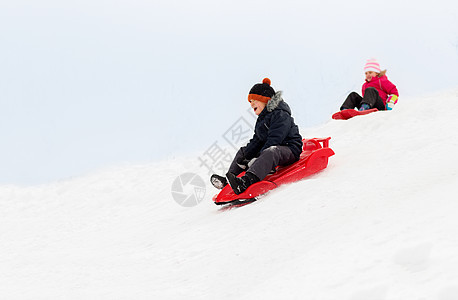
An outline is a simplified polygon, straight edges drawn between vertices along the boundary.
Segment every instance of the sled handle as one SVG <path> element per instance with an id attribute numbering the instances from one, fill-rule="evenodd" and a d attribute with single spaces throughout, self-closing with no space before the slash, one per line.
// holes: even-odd
<path id="1" fill-rule="evenodd" d="M 331 138 L 332 137 L 329 137 L 325 138 L 316 138 L 315 140 L 318 142 L 322 143 L 323 147 L 324 148 L 328 148 L 329 146 L 329 141 Z"/>
<path id="2" fill-rule="evenodd" d="M 316 144 L 316 145 L 321 147 L 320 143 L 322 144 L 322 148 L 328 148 L 329 146 L 329 141 L 331 138 L 332 137 L 329 137 L 325 138 L 319 138 L 305 139 L 303 140 L 304 146 L 307 142 L 311 142 Z"/>

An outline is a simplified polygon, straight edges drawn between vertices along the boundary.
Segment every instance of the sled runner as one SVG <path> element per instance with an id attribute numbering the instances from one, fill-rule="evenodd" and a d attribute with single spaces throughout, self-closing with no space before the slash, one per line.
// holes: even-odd
<path id="1" fill-rule="evenodd" d="M 377 107 L 372 109 L 370 109 L 362 111 L 358 111 L 354 109 L 346 109 L 338 112 L 332 115 L 332 119 L 339 120 L 347 120 L 356 116 L 370 114 L 370 113 L 378 111 Z"/>
<path id="2" fill-rule="evenodd" d="M 282 167 L 277 167 L 275 173 L 266 177 L 261 181 L 249 186 L 247 190 L 239 195 L 235 194 L 229 184 L 224 187 L 221 192 L 213 197 L 214 204 L 223 205 L 230 204 L 240 206 L 254 202 L 257 197 L 283 184 L 297 181 L 313 174 L 327 167 L 329 157 L 335 154 L 333 150 L 329 148 L 329 143 L 330 137 L 324 138 L 303 139 L 303 150 L 298 161 L 288 166 Z M 243 171 L 238 177 L 244 176 Z"/>

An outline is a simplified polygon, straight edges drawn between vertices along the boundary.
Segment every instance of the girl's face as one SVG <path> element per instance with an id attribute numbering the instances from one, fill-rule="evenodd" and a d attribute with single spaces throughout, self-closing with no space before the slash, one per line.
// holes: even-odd
<path id="1" fill-rule="evenodd" d="M 377 76 L 379 74 L 373 71 L 367 71 L 366 73 L 365 71 L 365 76 L 367 81 L 370 82 L 372 79 L 373 78 Z"/>
<path id="2" fill-rule="evenodd" d="M 266 105 L 266 103 L 256 100 L 252 100 L 254 99 L 250 100 L 250 104 L 253 109 L 255 114 L 258 115 L 262 112 Z"/>

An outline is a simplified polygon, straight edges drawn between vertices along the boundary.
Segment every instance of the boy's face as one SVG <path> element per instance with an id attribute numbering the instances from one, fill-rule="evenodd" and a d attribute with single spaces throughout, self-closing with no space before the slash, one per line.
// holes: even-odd
<path id="1" fill-rule="evenodd" d="M 369 72 L 365 72 L 366 79 L 369 83 L 372 79 L 373 78 L 377 76 L 377 73 L 373 71 L 367 71 Z"/>
<path id="2" fill-rule="evenodd" d="M 256 100 L 252 100 L 251 99 L 250 104 L 253 109 L 255 114 L 258 115 L 262 112 L 266 105 L 266 103 Z"/>

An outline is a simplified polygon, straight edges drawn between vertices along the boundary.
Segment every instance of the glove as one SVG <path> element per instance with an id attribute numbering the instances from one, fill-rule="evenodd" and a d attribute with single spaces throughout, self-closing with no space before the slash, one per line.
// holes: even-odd
<path id="1" fill-rule="evenodd" d="M 243 148 L 241 148 L 241 152 L 236 156 L 235 161 L 238 166 L 242 169 L 244 170 L 247 169 L 249 161 L 245 158 Z"/>
<path id="2" fill-rule="evenodd" d="M 398 96 L 396 95 L 389 95 L 389 96 L 386 103 L 386 110 L 392 110 L 394 106 L 397 102 L 398 100 Z"/>

